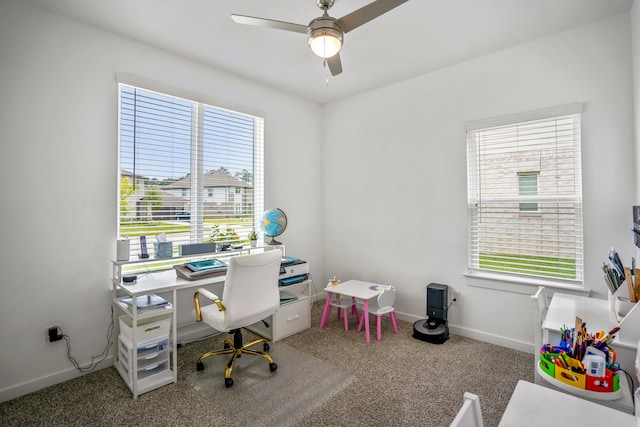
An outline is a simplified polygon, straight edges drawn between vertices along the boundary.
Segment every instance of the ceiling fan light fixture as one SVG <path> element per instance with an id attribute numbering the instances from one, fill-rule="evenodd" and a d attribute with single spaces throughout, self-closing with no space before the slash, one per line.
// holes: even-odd
<path id="1" fill-rule="evenodd" d="M 316 55 L 322 58 L 329 58 L 335 56 L 339 51 L 341 49 L 343 38 L 342 32 L 334 28 L 317 28 L 309 31 L 309 37 L 308 42 L 311 49 Z"/>
<path id="2" fill-rule="evenodd" d="M 316 0 L 316 4 L 323 12 L 322 16 L 314 19 L 307 26 L 295 23 L 242 15 L 232 14 L 233 20 L 238 23 L 263 27 L 273 28 L 307 35 L 309 45 L 314 54 L 324 59 L 324 63 L 334 76 L 342 73 L 342 66 L 339 52 L 343 44 L 345 34 L 407 2 L 409 0 L 375 0 L 360 8 L 338 19 L 329 16 L 328 11 L 334 4 L 336 0 Z"/>

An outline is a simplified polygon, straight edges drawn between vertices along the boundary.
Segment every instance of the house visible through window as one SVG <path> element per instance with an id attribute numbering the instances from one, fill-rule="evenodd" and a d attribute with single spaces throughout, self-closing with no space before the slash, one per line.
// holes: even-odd
<path id="1" fill-rule="evenodd" d="M 131 237 L 132 255 L 139 249 L 139 236 L 146 235 L 151 251 L 156 234 L 165 233 L 176 251 L 180 244 L 213 241 L 226 244 L 241 244 L 248 240 L 248 233 L 255 228 L 263 209 L 263 119 L 245 114 L 226 110 L 183 98 L 179 98 L 124 84 L 119 84 L 119 237 Z"/>
<path id="2" fill-rule="evenodd" d="M 556 109 L 472 123 L 467 126 L 469 249 L 469 272 L 474 273 L 489 273 L 517 277 L 532 277 L 581 285 L 583 265 L 580 136 L 580 106 L 573 105 Z"/>

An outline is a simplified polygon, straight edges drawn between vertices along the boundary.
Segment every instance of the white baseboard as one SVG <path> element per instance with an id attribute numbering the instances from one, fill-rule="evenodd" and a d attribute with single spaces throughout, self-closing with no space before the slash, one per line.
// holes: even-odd
<path id="1" fill-rule="evenodd" d="M 81 372 L 71 366 L 70 368 L 26 382 L 0 390 L 0 402 L 6 402 L 28 394 L 81 376 L 87 374 Z M 184 325 L 178 326 L 178 343 L 183 343 L 199 339 L 216 332 L 205 324 L 195 322 Z M 94 371 L 106 368 L 113 366 L 113 355 L 111 354 L 98 364 Z M 88 364 L 82 368 L 90 366 Z"/>
<path id="2" fill-rule="evenodd" d="M 449 323 L 449 327 L 450 333 L 488 343 L 508 348 L 533 354 L 534 350 L 534 344 L 512 339 L 497 335 L 488 333 L 473 329 L 461 327 L 454 324 Z M 420 317 L 396 311 L 397 318 L 406 321 L 413 323 L 423 318 Z M 324 304 L 326 298 L 326 294 L 317 294 L 311 296 L 312 302 Z"/>
<path id="3" fill-rule="evenodd" d="M 182 325 L 178 325 L 177 329 L 178 343 L 182 344 L 201 339 L 208 336 L 220 333 L 215 330 L 204 323 L 193 322 L 186 324 Z"/>
<path id="4" fill-rule="evenodd" d="M 85 375 L 86 373 L 81 372 L 74 368 L 68 368 L 68 369 L 45 376 L 0 390 L 0 402 L 6 402 L 39 390 Z M 113 356 L 109 356 L 102 361 L 99 362 L 94 371 L 106 368 L 113 365 Z M 88 367 L 90 365 L 87 365 L 82 368 Z"/>
<path id="5" fill-rule="evenodd" d="M 508 348 L 533 354 L 533 344 L 516 340 L 493 334 L 488 333 L 473 329 L 460 327 L 456 325 L 449 323 L 449 329 L 451 334 L 462 336 L 484 342 Z M 404 313 L 396 312 L 397 318 L 403 320 L 413 323 L 422 319 L 422 318 Z"/>
<path id="6" fill-rule="evenodd" d="M 0 390 L 0 402 L 5 402 L 56 384 L 84 375 L 75 368 L 71 368 L 30 381 Z M 460 327 L 449 323 L 450 333 L 457 335 L 524 352 L 533 353 L 533 344 L 515 340 L 500 336 L 468 328 Z M 205 324 L 196 322 L 178 326 L 178 343 L 184 343 L 200 339 L 216 332 Z M 414 323 L 422 318 L 404 313 L 397 312 L 398 319 Z M 97 365 L 96 370 L 107 368 L 113 365 L 113 357 L 109 356 Z M 311 297 L 314 303 L 324 303 L 324 295 L 316 295 Z"/>

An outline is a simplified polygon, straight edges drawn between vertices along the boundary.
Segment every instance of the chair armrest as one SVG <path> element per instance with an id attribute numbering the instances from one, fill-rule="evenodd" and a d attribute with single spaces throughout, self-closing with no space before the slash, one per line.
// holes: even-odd
<path id="1" fill-rule="evenodd" d="M 199 288 L 194 294 L 194 303 L 196 314 L 196 321 L 201 323 L 202 319 L 199 297 L 201 295 L 209 299 L 215 303 L 218 307 L 219 311 L 225 311 L 226 309 L 222 302 L 218 297 L 218 296 L 211 292 L 203 288 Z"/>

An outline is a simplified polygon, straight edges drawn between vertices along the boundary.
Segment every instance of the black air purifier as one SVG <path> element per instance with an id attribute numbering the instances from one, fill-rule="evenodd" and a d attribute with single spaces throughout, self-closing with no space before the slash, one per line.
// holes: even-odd
<path id="1" fill-rule="evenodd" d="M 413 326 L 413 337 L 423 341 L 438 344 L 444 343 L 449 338 L 449 333 L 447 317 L 448 289 L 447 285 L 432 283 L 427 286 L 426 292 L 427 302 L 427 319 L 423 319 L 415 322 Z"/>

